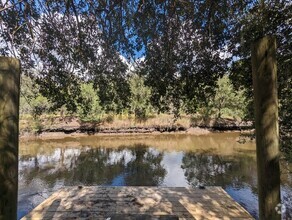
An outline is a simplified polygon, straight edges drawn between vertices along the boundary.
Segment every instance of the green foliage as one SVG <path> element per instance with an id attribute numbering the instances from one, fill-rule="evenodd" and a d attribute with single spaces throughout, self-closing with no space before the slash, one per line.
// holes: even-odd
<path id="1" fill-rule="evenodd" d="M 282 57 L 283 61 L 278 66 L 278 79 L 279 89 L 278 93 L 279 97 L 279 108 L 280 126 L 280 130 L 292 133 L 292 100 L 291 96 L 292 92 L 292 59 L 290 55 L 290 58 L 284 57 Z"/>
<path id="2" fill-rule="evenodd" d="M 242 86 L 246 89 L 246 93 L 248 105 L 248 111 L 247 118 L 254 120 L 254 113 L 252 87 L 252 75 L 250 53 L 250 45 L 256 40 L 266 35 L 271 35 L 276 37 L 277 41 L 277 60 L 278 90 L 279 106 L 280 132 L 285 136 L 291 133 L 292 122 L 291 91 L 292 74 L 291 73 L 292 61 L 291 57 L 292 57 L 291 49 L 292 45 L 291 37 L 292 29 L 291 23 L 292 7 L 291 1 L 287 0 L 273 1 L 255 1 L 237 22 L 239 28 L 234 30 L 234 36 L 232 40 L 233 45 L 239 45 L 233 48 L 233 54 L 239 58 L 232 66 L 233 66 L 231 74 L 233 83 L 237 86 Z M 282 138 L 280 142 L 282 152 L 289 152 L 291 149 Z"/>
<path id="3" fill-rule="evenodd" d="M 79 98 L 79 102 L 77 104 L 77 113 L 81 120 L 86 121 L 99 121 L 100 119 L 100 114 L 102 113 L 102 109 L 100 105 L 99 97 L 96 90 L 94 90 L 93 85 L 92 83 L 83 83 L 85 84 L 81 84 L 81 93 Z"/>
<path id="4" fill-rule="evenodd" d="M 245 89 L 241 88 L 241 86 L 238 90 L 234 89 L 233 85 L 230 79 L 229 79 L 228 75 L 224 75 L 224 76 L 218 79 L 216 83 L 217 87 L 215 89 L 215 94 L 211 96 L 204 102 L 200 102 L 200 107 L 198 108 L 198 112 L 201 116 L 204 122 L 208 124 L 208 121 L 214 117 L 217 118 L 231 117 L 237 120 L 244 119 L 247 111 L 247 105 L 245 93 Z"/>
<path id="5" fill-rule="evenodd" d="M 109 123 L 113 123 L 114 121 L 114 114 L 112 113 L 110 113 L 106 115 L 103 119 L 105 122 Z"/>
<path id="6" fill-rule="evenodd" d="M 25 76 L 21 76 L 20 95 L 20 114 L 28 114 L 32 113 L 32 108 L 30 104 L 30 100 L 34 97 L 36 92 L 38 92 L 33 84 L 33 82 L 29 77 Z"/>
<path id="7" fill-rule="evenodd" d="M 198 113 L 200 114 L 201 118 L 202 120 L 203 118 L 204 123 L 208 124 L 209 122 L 212 118 L 215 113 L 215 109 L 214 109 L 212 104 L 214 104 L 211 101 L 210 102 L 204 103 L 204 105 L 198 109 Z"/>
<path id="8" fill-rule="evenodd" d="M 281 151 L 284 153 L 285 159 L 291 163 L 292 163 L 292 136 L 286 135 L 282 135 L 281 140 L 280 138 L 280 143 Z"/>
<path id="9" fill-rule="evenodd" d="M 149 87 L 145 86 L 144 81 L 144 79 L 136 74 L 133 74 L 130 79 L 129 81 L 131 94 L 130 99 L 130 109 L 135 115 L 136 119 L 141 120 L 145 120 L 152 109 L 152 107 L 150 103 L 151 91 Z"/>
<path id="10" fill-rule="evenodd" d="M 32 107 L 32 114 L 34 118 L 41 116 L 43 113 L 48 112 L 51 106 L 51 105 L 47 98 L 39 94 L 35 98 L 31 100 L 30 104 Z"/>
<path id="11" fill-rule="evenodd" d="M 254 119 L 254 107 L 253 96 L 252 83 L 253 85 L 252 79 L 252 75 L 251 62 L 249 58 L 247 59 L 242 59 L 233 63 L 231 67 L 231 69 L 229 77 L 233 84 L 235 88 L 244 88 L 247 108 L 246 109 L 245 120 L 253 121 Z"/>
<path id="12" fill-rule="evenodd" d="M 52 107 L 52 103 L 45 97 L 40 94 L 39 87 L 32 79 L 26 76 L 22 76 L 21 80 L 21 84 L 20 105 L 20 114 L 31 114 L 34 118 L 35 119 L 42 115 L 44 113 L 48 113 L 51 107 Z"/>
<path id="13" fill-rule="evenodd" d="M 224 77 L 218 79 L 217 83 L 217 87 L 215 90 L 215 96 L 213 102 L 213 107 L 217 113 L 217 117 L 221 119 L 222 115 L 243 119 L 245 115 L 246 111 L 246 106 L 245 90 L 241 88 L 237 90 L 235 90 L 231 82 L 231 81 L 227 75 L 222 76 Z"/>
<path id="14" fill-rule="evenodd" d="M 34 133 L 38 133 L 42 132 L 42 131 L 44 127 L 42 123 L 42 120 L 38 117 L 39 118 L 34 118 L 34 119 L 31 126 L 32 130 Z"/>

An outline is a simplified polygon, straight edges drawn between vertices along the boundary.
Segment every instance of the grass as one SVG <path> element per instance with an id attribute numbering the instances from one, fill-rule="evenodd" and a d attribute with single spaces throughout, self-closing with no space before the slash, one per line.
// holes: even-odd
<path id="1" fill-rule="evenodd" d="M 164 114 L 161 114 L 157 115 L 152 115 L 145 120 L 142 120 L 136 119 L 134 115 L 116 115 L 112 116 L 112 120 L 104 120 L 102 124 L 102 126 L 107 127 L 117 127 L 115 128 L 123 127 L 121 128 L 128 127 L 147 127 L 166 126 L 170 126 L 174 125 L 178 126 L 189 127 L 190 125 L 190 116 L 181 116 L 178 120 L 174 122 L 173 117 L 172 115 Z M 106 118 L 108 117 L 107 115 Z"/>
<path id="2" fill-rule="evenodd" d="M 215 119 L 211 118 L 205 121 L 202 116 L 198 115 L 189 115 L 183 114 L 175 121 L 173 115 L 167 114 L 153 114 L 148 116 L 147 119 L 141 120 L 138 119 L 132 114 L 123 113 L 125 114 L 103 114 L 98 116 L 99 121 L 83 121 L 75 115 L 71 115 L 62 117 L 57 114 L 45 114 L 35 118 L 30 115 L 21 115 L 20 120 L 20 133 L 38 133 L 44 130 L 48 130 L 72 127 L 80 127 L 81 125 L 85 125 L 98 127 L 102 129 L 107 128 L 115 129 L 132 128 L 143 128 L 166 127 L 173 127 L 171 126 L 183 127 L 187 129 L 191 127 L 202 126 L 212 126 L 212 123 L 214 123 Z"/>
<path id="3" fill-rule="evenodd" d="M 164 126 L 166 127 L 171 126 L 181 126 L 186 128 L 190 127 L 191 123 L 191 116 L 183 115 L 175 121 L 174 120 L 172 115 L 166 114 L 153 115 L 149 116 L 146 120 L 140 120 L 136 119 L 134 115 L 128 114 L 120 114 L 116 115 L 112 114 L 103 114 L 99 122 L 95 122 L 99 127 L 104 128 L 131 128 L 136 127 L 138 128 Z M 87 121 L 82 121 L 76 116 L 68 116 L 62 117 L 59 115 L 43 115 L 37 118 L 35 118 L 30 115 L 21 115 L 20 120 L 20 132 L 26 132 L 37 133 L 44 129 L 52 129 L 64 127 L 69 126 L 79 126 L 82 124 L 93 124 L 93 122 Z"/>

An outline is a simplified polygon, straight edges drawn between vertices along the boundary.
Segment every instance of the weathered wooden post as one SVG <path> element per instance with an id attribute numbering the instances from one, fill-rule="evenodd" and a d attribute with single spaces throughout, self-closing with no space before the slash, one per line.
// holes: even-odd
<path id="1" fill-rule="evenodd" d="M 20 63 L 18 59 L 4 57 L 0 57 L 0 219 L 6 220 L 12 220 L 17 218 L 17 203 L 18 181 L 18 150 L 19 106 L 20 75 Z"/>
<path id="2" fill-rule="evenodd" d="M 259 202 L 259 216 L 261 220 L 276 219 L 281 219 L 281 214 L 278 213 L 275 208 L 280 202 L 280 180 L 279 157 L 279 140 L 278 117 L 277 79 L 276 50 L 276 39 L 270 36 L 266 36 L 256 41 L 252 46 L 252 68 L 255 108 L 255 119 L 256 137 L 258 184 Z"/>

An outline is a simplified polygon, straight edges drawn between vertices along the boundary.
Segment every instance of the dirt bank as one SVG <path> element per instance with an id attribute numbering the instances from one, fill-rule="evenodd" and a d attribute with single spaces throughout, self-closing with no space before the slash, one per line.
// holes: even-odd
<path id="1" fill-rule="evenodd" d="M 30 129 L 31 122 L 28 120 L 21 120 L 20 139 L 31 139 L 38 138 L 45 139 L 54 138 L 77 137 L 91 135 L 112 135 L 145 134 L 149 133 L 153 134 L 168 133 L 186 133 L 194 135 L 204 135 L 212 132 L 233 131 L 251 129 L 251 123 L 240 123 L 234 120 L 227 119 L 211 120 L 207 122 L 197 121 L 192 121 L 185 119 L 172 123 L 168 120 L 162 120 L 161 118 L 144 122 L 131 121 L 127 119 L 119 120 L 117 119 L 113 122 L 104 122 L 100 123 L 94 122 L 83 122 L 74 117 L 66 117 L 64 118 L 56 117 L 51 119 L 46 118 L 39 122 L 37 130 Z"/>

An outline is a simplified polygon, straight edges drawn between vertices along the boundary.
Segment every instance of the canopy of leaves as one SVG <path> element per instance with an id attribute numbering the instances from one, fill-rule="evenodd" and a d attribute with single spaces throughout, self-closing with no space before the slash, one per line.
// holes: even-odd
<path id="1" fill-rule="evenodd" d="M 153 101 L 157 103 L 161 96 L 173 102 L 175 106 L 179 107 L 178 97 L 183 96 L 187 98 L 192 97 L 196 94 L 204 99 L 205 94 L 209 93 L 215 80 L 226 69 L 226 60 L 219 56 L 231 35 L 229 26 L 233 18 L 241 9 L 246 7 L 247 3 L 235 3 L 229 0 L 221 1 L 179 1 L 175 0 L 163 1 L 116 1 L 67 0 L 51 1 L 36 0 L 32 1 L 25 1 L 8 0 L 1 2 L 1 28 L 0 37 L 1 43 L 0 54 L 14 56 L 21 59 L 24 72 L 35 78 L 41 86 L 41 92 L 59 107 L 65 104 L 71 109 L 77 108 L 74 100 L 80 92 L 79 81 L 91 79 L 99 89 L 102 103 L 107 103 L 111 106 L 110 100 L 121 101 L 116 108 L 125 107 L 130 89 L 125 82 L 127 63 L 122 56 L 133 62 L 138 52 L 147 57 L 143 68 L 148 82 L 154 89 Z M 235 8 L 232 13 L 220 9 L 229 7 Z M 162 82 L 158 87 L 156 77 L 160 78 Z"/>
<path id="2" fill-rule="evenodd" d="M 100 102 L 109 111 L 120 111 L 128 106 L 130 98 L 130 87 L 128 81 L 129 66 L 136 62 L 138 58 L 144 58 L 137 66 L 139 73 L 145 77 L 145 85 L 151 87 L 151 104 L 162 111 L 170 111 L 177 115 L 183 106 L 189 112 L 195 112 L 200 103 L 205 102 L 214 94 L 217 79 L 223 75 L 229 67 L 234 67 L 230 77 L 236 87 L 245 86 L 247 95 L 251 98 L 250 44 L 259 37 L 266 35 L 276 35 L 278 43 L 278 65 L 281 126 L 291 127 L 290 99 L 291 69 L 286 67 L 291 66 L 291 17 L 292 5 L 290 0 L 255 1 L 249 0 L 236 1 L 230 0 L 215 1 L 211 0 L 202 1 L 192 0 L 133 0 L 94 1 L 90 0 L 59 0 L 55 1 L 35 0 L 3 0 L 0 4 L 0 54 L 20 58 L 22 62 L 23 72 L 36 80 L 43 95 L 53 102 L 56 108 L 65 105 L 69 109 L 76 110 L 76 99 L 81 94 L 80 82 L 91 82 L 99 92 Z"/>

